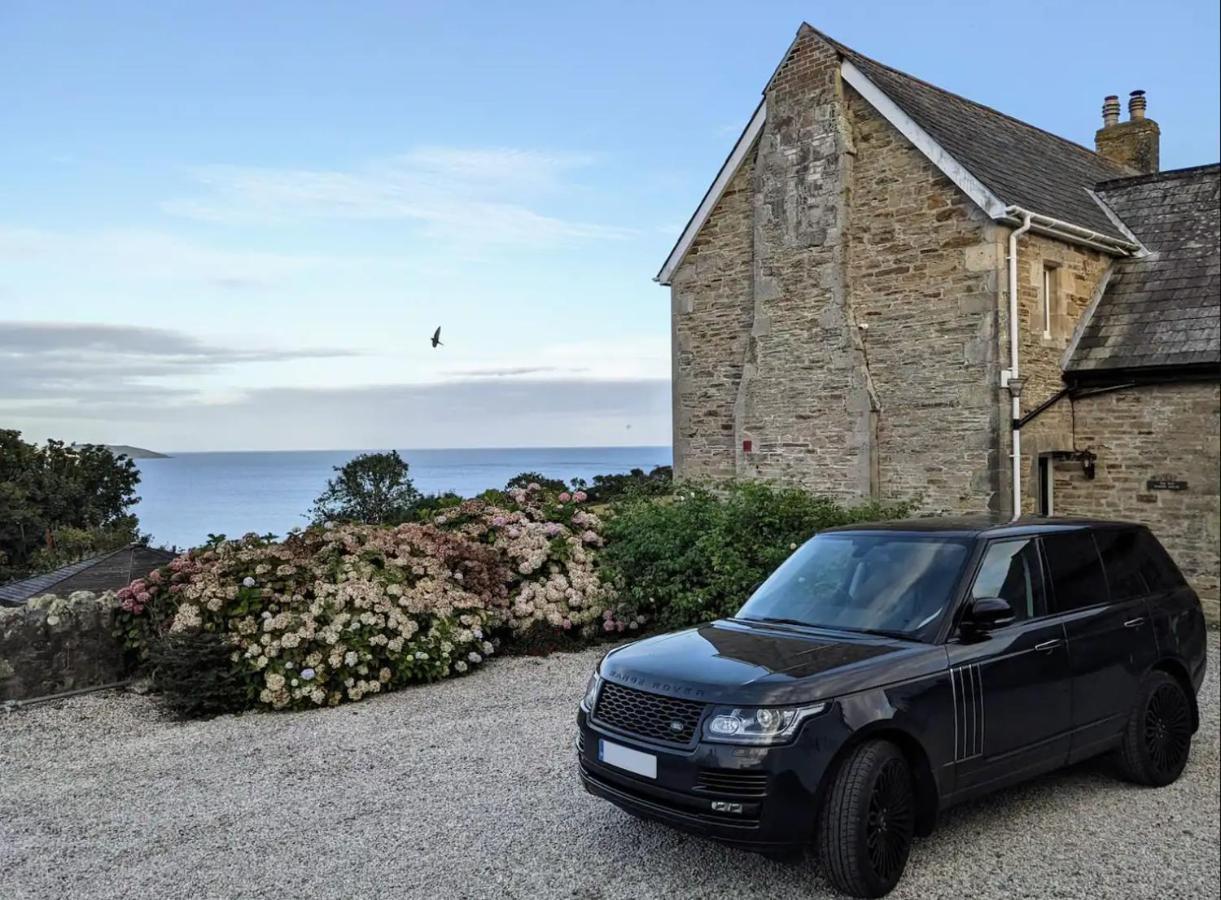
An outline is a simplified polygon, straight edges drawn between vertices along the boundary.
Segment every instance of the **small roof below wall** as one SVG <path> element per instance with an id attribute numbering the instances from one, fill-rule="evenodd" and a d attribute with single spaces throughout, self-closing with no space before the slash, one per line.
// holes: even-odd
<path id="1" fill-rule="evenodd" d="M 1150 252 L 1146 255 L 1118 260 L 1099 302 L 1084 324 L 1066 365 L 1067 376 L 1108 371 L 1165 369 L 1169 367 L 1215 368 L 1221 365 L 1221 185 L 1221 165 L 1215 164 L 1105 182 L 1098 186 L 1098 194 Z"/>
<path id="2" fill-rule="evenodd" d="M 50 572 L 0 585 L 0 606 L 18 606 L 35 596 L 53 594 L 66 597 L 74 591 L 83 590 L 98 592 L 116 590 L 166 564 L 177 556 L 174 552 L 145 546 L 141 544 L 133 544 L 115 551 L 65 566 Z"/>

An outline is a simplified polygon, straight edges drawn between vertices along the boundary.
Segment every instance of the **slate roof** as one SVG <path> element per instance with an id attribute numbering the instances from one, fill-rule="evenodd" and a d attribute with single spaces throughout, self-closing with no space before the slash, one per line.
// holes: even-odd
<path id="1" fill-rule="evenodd" d="M 166 564 L 177 556 L 173 552 L 137 544 L 66 566 L 47 573 L 0 585 L 0 605 L 20 605 L 32 597 L 49 593 L 65 596 L 79 590 L 98 592 L 118 589 Z"/>
<path id="2" fill-rule="evenodd" d="M 973 175 L 1007 205 L 1014 205 L 1122 240 L 1127 238 L 1088 192 L 1099 182 L 1129 176 L 1135 173 L 1075 143 L 923 81 L 863 55 L 814 30 L 846 58 Z"/>
<path id="3" fill-rule="evenodd" d="M 1118 260 L 1103 294 L 1087 321 L 1066 368 L 1069 373 L 1176 366 L 1218 366 L 1221 359 L 1221 165 L 1216 164 L 1106 182 L 1097 186 L 1098 194 L 1149 251 L 1148 255 Z"/>

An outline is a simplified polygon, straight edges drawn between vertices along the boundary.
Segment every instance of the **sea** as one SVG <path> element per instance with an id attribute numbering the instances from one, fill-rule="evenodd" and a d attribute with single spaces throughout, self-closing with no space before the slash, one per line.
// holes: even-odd
<path id="1" fill-rule="evenodd" d="M 152 544 L 181 549 L 202 544 L 211 533 L 236 537 L 249 532 L 283 534 L 307 524 L 307 512 L 337 468 L 365 450 L 326 451 L 204 452 L 174 454 L 166 458 L 136 460 L 141 476 L 137 513 L 141 533 L 151 535 Z M 528 470 L 566 481 L 579 477 L 589 481 L 594 475 L 619 473 L 671 464 L 671 448 L 667 446 L 627 447 L 462 449 L 400 449 L 416 488 L 423 493 L 453 491 L 469 497 L 491 488 L 502 488 L 512 476 Z"/>

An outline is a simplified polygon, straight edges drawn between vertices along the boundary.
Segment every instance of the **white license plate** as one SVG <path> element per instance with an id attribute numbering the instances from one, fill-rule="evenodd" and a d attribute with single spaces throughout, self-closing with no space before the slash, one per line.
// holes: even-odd
<path id="1" fill-rule="evenodd" d="M 657 756 L 612 743 L 603 739 L 599 739 L 599 760 L 607 764 L 647 778 L 656 779 L 657 775 Z"/>

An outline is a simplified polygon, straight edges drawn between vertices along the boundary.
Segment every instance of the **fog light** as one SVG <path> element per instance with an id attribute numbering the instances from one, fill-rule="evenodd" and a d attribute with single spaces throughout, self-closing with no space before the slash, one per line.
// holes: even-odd
<path id="1" fill-rule="evenodd" d="M 711 801 L 711 809 L 716 812 L 739 814 L 743 813 L 743 805 L 738 803 L 719 801 Z"/>

